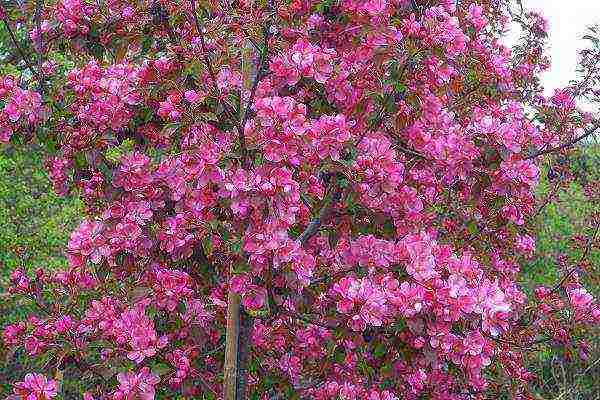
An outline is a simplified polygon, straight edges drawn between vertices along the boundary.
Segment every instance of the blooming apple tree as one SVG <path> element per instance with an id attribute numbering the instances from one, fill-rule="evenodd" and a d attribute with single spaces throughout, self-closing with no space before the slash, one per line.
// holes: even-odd
<path id="1" fill-rule="evenodd" d="M 31 315 L 2 328 L 3 345 L 27 358 L 31 371 L 13 384 L 12 398 L 32 400 L 68 399 L 76 386 L 82 399 L 359 399 L 380 400 L 409 399 L 462 400 L 509 394 L 512 399 L 527 398 L 533 376 L 523 359 L 528 352 L 551 348 L 584 358 L 588 333 L 600 323 L 599 306 L 579 277 L 598 239 L 593 219 L 581 241 L 581 259 L 564 261 L 564 273 L 555 287 L 541 287 L 528 297 L 518 283 L 520 268 L 536 251 L 532 221 L 554 197 L 537 198 L 535 190 L 546 162 L 557 154 L 567 157 L 577 143 L 592 135 L 599 125 L 592 115 L 578 111 L 576 99 L 598 97 L 600 50 L 596 46 L 581 54 L 582 79 L 548 97 L 543 97 L 538 75 L 550 65 L 544 53 L 547 24 L 542 17 L 503 0 L 205 0 L 153 0 L 131 1 L 38 0 L 12 3 L 0 9 L 5 34 L 2 45 L 14 60 L 0 79 L 0 142 L 36 141 L 48 149 L 47 171 L 57 194 L 81 197 L 86 211 L 67 244 L 67 270 L 12 270 L 10 292 L 36 307 Z M 512 50 L 503 44 L 502 35 L 515 20 L 523 26 L 523 35 Z M 598 202 L 598 184 L 590 182 L 586 195 Z M 570 181 L 568 172 L 556 179 L 556 190 Z"/>

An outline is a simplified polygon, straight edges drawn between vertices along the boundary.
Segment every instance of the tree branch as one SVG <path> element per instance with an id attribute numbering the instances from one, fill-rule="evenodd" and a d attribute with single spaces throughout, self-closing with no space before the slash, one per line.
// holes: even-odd
<path id="1" fill-rule="evenodd" d="M 239 128 L 240 140 L 240 144 L 242 148 L 242 153 L 244 157 L 247 151 L 246 146 L 244 133 L 244 129 L 250 115 L 250 111 L 255 97 L 258 85 L 264 75 L 264 70 L 268 56 L 269 50 L 269 41 L 271 33 L 271 24 L 269 19 L 265 24 L 263 36 L 264 36 L 263 48 L 260 52 L 260 59 L 254 80 L 252 84 L 251 91 L 243 116 L 241 124 Z M 271 10 L 273 7 L 271 3 L 272 0 L 269 0 L 269 9 Z M 258 48 L 256 47 L 258 52 Z"/>
<path id="2" fill-rule="evenodd" d="M 225 100 L 221 98 L 221 93 L 217 83 L 217 77 L 209 57 L 208 56 L 204 34 L 204 28 L 198 18 L 196 9 L 195 0 L 190 0 L 191 2 L 193 18 L 199 35 L 203 59 L 203 61 L 211 79 L 211 82 L 217 94 L 217 101 L 222 104 L 231 121 L 239 130 L 240 126 L 235 115 L 235 111 L 231 105 Z"/>
<path id="3" fill-rule="evenodd" d="M 36 0 L 35 19 L 38 37 L 37 45 L 38 57 L 37 63 L 39 84 L 39 90 L 42 96 L 45 91 L 45 87 L 43 77 L 42 67 L 43 57 L 43 34 L 41 28 L 41 15 L 43 4 L 42 5 L 43 0 Z"/>
<path id="4" fill-rule="evenodd" d="M 335 326 L 331 326 L 325 323 L 317 321 L 313 319 L 306 315 L 301 314 L 297 312 L 292 312 L 282 308 L 280 308 L 280 312 L 285 315 L 291 318 L 305 322 L 305 323 L 314 325 L 326 329 L 333 329 L 337 327 Z"/>
<path id="5" fill-rule="evenodd" d="M 569 148 L 573 146 L 584 139 L 596 133 L 596 132 L 600 126 L 600 122 L 596 122 L 593 127 L 585 131 L 585 133 L 563 144 L 556 147 L 544 150 L 541 150 L 525 158 L 526 159 L 533 159 L 538 157 L 542 155 L 548 154 L 563 150 Z"/>
<path id="6" fill-rule="evenodd" d="M 242 309 L 240 295 L 234 292 L 230 286 L 228 296 L 225 359 L 223 392 L 224 400 L 241 400 L 245 397 L 246 373 L 249 339 L 252 321 Z M 264 38 L 265 48 L 261 53 L 258 65 L 253 65 L 252 49 L 242 48 L 242 58 L 243 84 L 240 94 L 239 121 L 236 120 L 242 157 L 242 167 L 245 169 L 249 168 L 248 157 L 244 132 L 244 128 L 249 116 L 249 111 L 254 100 L 255 94 L 268 53 L 268 44 L 270 32 L 270 22 L 266 20 L 264 32 Z M 203 49 L 205 63 L 213 80 L 214 86 L 218 89 L 216 82 L 216 76 L 205 51 L 203 32 L 200 30 L 201 45 Z M 252 81 L 249 98 L 245 110 L 243 109 L 244 99 L 244 87 Z M 194 16 L 198 28 L 199 24 L 195 11 L 194 0 L 192 1 Z M 267 7 L 273 7 L 270 0 Z"/>
<path id="7" fill-rule="evenodd" d="M 7 19 L 3 19 L 3 22 L 8 32 L 12 42 L 14 46 L 19 54 L 20 58 L 24 61 L 27 67 L 31 71 L 32 75 L 38 77 L 38 73 L 29 58 L 19 44 L 17 39 L 8 22 Z"/>
<path id="8" fill-rule="evenodd" d="M 226 342 L 225 349 L 224 372 L 223 395 L 225 400 L 242 400 L 238 392 L 239 354 L 240 322 L 240 313 L 241 297 L 230 288 L 228 294 L 226 328 Z"/>
<path id="9" fill-rule="evenodd" d="M 318 217 L 312 220 L 307 227 L 296 240 L 301 246 L 304 246 L 308 240 L 316 234 L 322 225 L 329 217 L 333 209 L 337 203 L 341 200 L 342 196 L 342 192 L 337 188 L 333 193 L 331 201 L 327 204 L 322 207 L 319 213 Z"/>
<path id="10" fill-rule="evenodd" d="M 584 261 L 587 257 L 590 252 L 594 242 L 597 235 L 600 230 L 600 220 L 596 225 L 595 231 L 589 239 L 586 247 L 580 259 L 558 283 L 551 289 L 549 293 L 553 293 L 559 290 L 566 282 L 570 277 L 574 275 L 578 268 L 580 263 Z"/>

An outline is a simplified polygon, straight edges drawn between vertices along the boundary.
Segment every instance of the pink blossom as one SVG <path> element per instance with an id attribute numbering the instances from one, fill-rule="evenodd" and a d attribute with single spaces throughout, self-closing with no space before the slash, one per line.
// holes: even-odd
<path id="1" fill-rule="evenodd" d="M 241 87 L 242 83 L 242 78 L 240 73 L 236 71 L 232 71 L 229 67 L 223 67 L 219 72 L 217 79 L 217 84 L 220 90 L 231 90 L 238 87 Z"/>
<path id="2" fill-rule="evenodd" d="M 516 249 L 521 252 L 528 255 L 532 255 L 534 253 L 535 249 L 535 240 L 532 236 L 528 235 L 519 235 L 516 239 Z"/>
<path id="3" fill-rule="evenodd" d="M 30 374 L 25 375 L 24 381 L 15 383 L 13 390 L 15 394 L 21 399 L 26 400 L 49 400 L 57 396 L 58 382 L 52 379 L 47 379 L 43 374 L 34 374 L 30 373 Z"/>
<path id="4" fill-rule="evenodd" d="M 470 4 L 469 9 L 469 17 L 477 30 L 481 30 L 487 23 L 487 19 L 483 14 L 483 8 L 480 6 L 476 4 Z"/>
<path id="5" fill-rule="evenodd" d="M 190 103 L 194 104 L 200 102 L 201 102 L 204 96 L 203 94 L 197 91 L 193 90 L 188 90 L 184 92 L 184 96 L 186 100 Z"/>
<path id="6" fill-rule="evenodd" d="M 125 400 L 137 398 L 141 400 L 153 400 L 155 395 L 155 390 L 154 386 L 159 383 L 160 379 L 155 375 L 151 373 L 148 367 L 143 367 L 136 373 L 134 372 L 120 373 L 116 376 L 120 386 L 113 396 L 113 400 Z"/>

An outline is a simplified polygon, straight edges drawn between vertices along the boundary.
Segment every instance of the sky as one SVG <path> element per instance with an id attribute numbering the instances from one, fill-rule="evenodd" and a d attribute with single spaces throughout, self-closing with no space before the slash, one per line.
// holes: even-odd
<path id="1" fill-rule="evenodd" d="M 586 46 L 586 42 L 580 38 L 584 36 L 586 27 L 595 23 L 600 23 L 600 0 L 522 0 L 525 8 L 538 11 L 549 21 L 549 53 L 551 57 L 551 68 L 543 75 L 543 81 L 547 94 L 551 94 L 555 88 L 566 86 L 570 80 L 576 77 L 577 52 Z"/>

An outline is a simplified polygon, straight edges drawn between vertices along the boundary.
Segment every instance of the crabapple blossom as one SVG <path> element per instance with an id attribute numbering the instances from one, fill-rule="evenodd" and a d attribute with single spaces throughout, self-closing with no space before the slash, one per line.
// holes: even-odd
<path id="1" fill-rule="evenodd" d="M 122 400 L 139 398 L 141 400 L 151 400 L 155 398 L 155 390 L 154 386 L 160 381 L 159 377 L 151 373 L 148 367 L 144 367 L 139 370 L 138 373 L 121 373 L 116 376 L 120 386 L 113 396 L 113 400 Z"/>
<path id="2" fill-rule="evenodd" d="M 9 75 L 0 78 L 0 101 L 2 101 L 2 106 L 0 109 L 0 143 L 7 143 L 15 131 L 23 130 L 40 123 L 43 119 L 47 111 L 42 102 L 42 97 L 36 91 L 25 90 L 18 86 L 16 79 Z"/>
<path id="3" fill-rule="evenodd" d="M 15 383 L 13 390 L 19 399 L 28 400 L 50 400 L 57 396 L 58 385 L 56 381 L 52 379 L 48 379 L 45 375 L 28 373 L 30 374 L 26 374 L 23 381 Z"/>
<path id="4" fill-rule="evenodd" d="M 579 111 L 578 99 L 591 96 L 598 79 L 598 50 L 581 53 L 586 78 L 545 97 L 538 78 L 549 64 L 544 51 L 548 23 L 537 14 L 510 8 L 510 1 L 384 0 L 225 2 L 113 0 L 103 5 L 63 0 L 39 8 L 10 6 L 5 25 L 32 40 L 23 55 L 36 55 L 34 62 L 22 58 L 10 74 L 0 77 L 0 143 L 36 142 L 48 152 L 47 173 L 55 192 L 83 199 L 82 215 L 66 246 L 65 269 L 11 270 L 7 295 L 29 305 L 26 316 L 9 321 L 0 336 L 11 354 L 25 354 L 27 367 L 64 372 L 63 386 L 76 381 L 84 399 L 117 400 L 172 398 L 272 399 L 274 395 L 321 400 L 459 400 L 497 397 L 528 398 L 535 378 L 525 360 L 530 351 L 561 349 L 584 359 L 589 351 L 586 337 L 600 322 L 597 303 L 580 272 L 598 241 L 593 235 L 581 261 L 560 260 L 564 274 L 555 286 L 536 288 L 532 296 L 520 286 L 520 271 L 538 252 L 534 231 L 537 215 L 557 197 L 539 192 L 548 163 L 570 158 L 572 148 L 599 126 L 593 115 Z M 48 400 L 58 396 L 58 382 L 37 373 L 13 385 L 17 397 Z M 500 39 L 514 16 L 525 30 L 519 46 L 507 48 Z M 557 188 L 566 187 L 573 175 L 566 173 L 557 178 Z M 584 194 L 593 201 L 597 183 L 588 183 Z"/>

